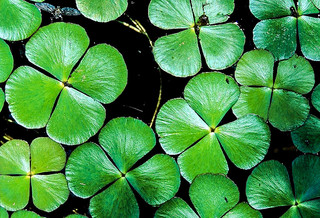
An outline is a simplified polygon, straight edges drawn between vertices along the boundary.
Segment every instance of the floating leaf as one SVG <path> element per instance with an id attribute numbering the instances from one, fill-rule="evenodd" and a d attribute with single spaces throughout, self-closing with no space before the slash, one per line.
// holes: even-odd
<path id="1" fill-rule="evenodd" d="M 41 216 L 40 216 L 34 212 L 25 210 L 19 210 L 21 211 L 17 211 L 13 213 L 12 212 L 11 218 L 41 218 Z"/>
<path id="2" fill-rule="evenodd" d="M 0 40 L 0 61 L 1 59 L 0 66 L 0 82 L 4 82 L 9 76 L 13 69 L 13 64 L 14 62 L 12 54 L 9 46 L 1 39 Z"/>

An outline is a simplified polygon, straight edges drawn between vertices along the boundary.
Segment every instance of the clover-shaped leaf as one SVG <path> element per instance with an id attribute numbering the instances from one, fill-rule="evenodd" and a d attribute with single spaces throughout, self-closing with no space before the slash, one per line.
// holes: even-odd
<path id="1" fill-rule="evenodd" d="M 27 38 L 31 36 L 39 27 L 41 23 L 41 14 L 36 6 L 23 0 L 1 0 L 0 12 L 1 16 L 0 17 L 0 38 L 7 40 L 14 41 L 22 40 Z"/>
<path id="2" fill-rule="evenodd" d="M 320 119 L 314 115 L 310 114 L 308 118 L 304 124 L 302 126 L 295 130 L 291 132 L 291 134 L 292 140 L 295 146 L 301 151 L 305 153 L 311 153 L 315 154 L 319 152 L 320 150 Z M 311 97 L 311 101 L 314 107 L 320 112 L 320 85 L 318 85 L 314 90 Z"/>
<path id="3" fill-rule="evenodd" d="M 66 154 L 62 146 L 48 138 L 38 138 L 33 140 L 30 146 L 24 141 L 20 140 L 13 140 L 9 141 L 0 147 L 0 206 L 8 210 L 13 211 L 22 209 L 29 203 L 29 196 L 31 193 L 33 204 L 38 208 L 47 212 L 50 212 L 56 209 L 68 199 L 69 192 L 66 180 L 64 174 L 58 172 L 64 168 L 66 160 Z"/>
<path id="4" fill-rule="evenodd" d="M 70 156 L 67 163 L 66 170 L 66 176 L 69 183 L 70 190 L 77 196 L 83 198 L 91 197 L 89 209 L 92 217 L 103 217 L 107 216 L 122 217 L 139 217 L 139 206 L 132 190 L 132 187 L 149 205 L 159 205 L 172 198 L 178 190 L 180 185 L 180 180 L 179 169 L 174 159 L 167 155 L 159 154 L 155 155 L 140 166 L 136 166 L 137 161 L 150 152 L 155 145 L 156 139 L 152 129 L 141 121 L 133 118 L 126 118 L 122 117 L 111 120 L 101 131 L 99 135 L 99 141 L 102 148 L 93 143 L 86 143 L 76 148 Z M 105 152 L 110 156 L 113 162 L 106 156 Z"/>
<path id="5" fill-rule="evenodd" d="M 282 206 L 290 206 L 290 209 L 282 217 L 319 217 L 320 211 L 320 174 L 318 173 L 320 170 L 320 159 L 318 156 L 310 155 L 301 155 L 292 162 L 292 176 L 293 184 L 291 184 L 288 172 L 284 165 L 277 161 L 273 160 L 267 161 L 262 163 L 253 170 L 252 174 L 248 177 L 246 189 L 246 194 L 250 205 L 256 209 L 264 209 Z"/>
<path id="6" fill-rule="evenodd" d="M 95 21 L 100 22 L 108 22 L 114 20 L 120 16 L 126 11 L 128 4 L 128 0 L 102 0 L 104 1 L 98 0 L 76 0 L 76 3 L 77 7 L 82 14 L 86 17 Z"/>
<path id="7" fill-rule="evenodd" d="M 296 5 L 293 0 L 285 0 L 281 1 L 275 0 L 250 0 L 250 10 L 255 17 L 261 20 L 256 26 L 253 31 L 253 39 L 257 48 L 261 49 L 265 49 L 273 53 L 276 59 L 276 60 L 287 59 L 294 55 L 297 48 L 297 44 L 300 44 L 303 55 L 310 60 L 318 61 L 320 60 L 320 56 L 317 51 L 320 49 L 320 41 L 317 36 L 320 34 L 320 19 L 312 15 L 319 13 L 319 10 L 314 5 L 311 0 L 299 0 Z"/>
<path id="8" fill-rule="evenodd" d="M 180 198 L 174 198 L 162 205 L 157 211 L 155 215 L 156 218 L 161 217 L 187 217 L 191 218 L 204 217 L 247 217 L 258 218 L 262 217 L 260 212 L 251 208 L 249 205 L 243 202 L 238 204 L 239 198 L 239 191 L 236 185 L 230 179 L 223 175 L 215 174 L 204 174 L 196 177 L 192 183 L 189 192 L 190 198 L 196 210 L 195 213 L 186 202 Z"/>
<path id="9" fill-rule="evenodd" d="M 40 216 L 34 212 L 25 210 L 21 210 L 17 211 L 13 213 L 12 212 L 11 218 L 41 218 L 41 216 Z M 0 207 L 0 217 L 3 218 L 9 218 L 9 214 L 8 213 L 5 209 Z"/>
<path id="10" fill-rule="evenodd" d="M 180 32 L 159 38 L 155 43 L 153 52 L 156 61 L 163 70 L 175 76 L 182 77 L 192 76 L 199 72 L 201 65 L 201 50 L 210 69 L 224 69 L 230 66 L 236 62 L 242 54 L 245 40 L 244 34 L 236 23 L 225 23 L 234 9 L 234 0 L 185 0 L 181 1 L 169 0 L 151 0 L 149 7 L 149 17 L 151 22 L 156 26 L 163 29 L 185 29 Z"/>
<path id="11" fill-rule="evenodd" d="M 43 73 L 34 68 L 27 66 L 20 67 L 13 72 L 6 85 L 6 98 L 13 117 L 19 124 L 27 128 L 41 128 L 46 126 L 47 134 L 56 141 L 65 144 L 71 145 L 83 143 L 88 140 L 91 136 L 95 135 L 102 126 L 106 116 L 104 108 L 101 103 L 107 104 L 113 102 L 122 92 L 126 86 L 127 78 L 127 68 L 122 56 L 116 49 L 109 45 L 103 44 L 99 44 L 90 48 L 86 53 L 89 43 L 89 39 L 84 29 L 78 25 L 59 22 L 43 27 L 32 37 L 26 45 L 26 55 L 29 61 L 48 72 L 48 74 Z M 84 56 L 79 64 L 73 72 L 72 71 L 76 64 L 83 55 Z"/>
<path id="12" fill-rule="evenodd" d="M 233 107 L 233 112 L 237 117 L 241 117 L 247 114 L 253 113 L 261 116 L 264 120 L 268 120 L 275 127 L 283 131 L 288 131 L 293 130 L 300 126 L 304 123 L 308 116 L 310 107 L 308 101 L 302 94 L 306 94 L 312 90 L 315 81 L 313 69 L 310 63 L 302 57 L 296 55 L 287 60 L 280 61 L 277 69 L 277 73 L 274 81 L 274 75 L 273 71 L 274 61 L 273 55 L 265 50 L 254 50 L 244 54 L 239 61 L 236 68 L 235 77 L 238 83 L 242 85 L 240 89 L 241 93 L 238 101 Z"/>
<path id="13" fill-rule="evenodd" d="M 220 122 L 229 109 L 233 106 L 238 99 L 239 95 L 239 87 L 232 78 L 221 73 L 214 72 L 212 73 L 203 73 L 191 79 L 185 88 L 184 93 L 185 99 L 172 99 L 163 105 L 158 114 L 156 121 L 156 130 L 160 138 L 160 143 L 165 152 L 173 155 L 180 154 L 178 161 L 182 175 L 187 181 L 191 182 L 198 174 L 209 173 L 220 173 L 227 174 L 228 170 L 228 165 L 222 150 L 222 147 L 231 161 L 238 167 L 244 169 L 250 169 L 261 161 L 264 157 L 269 147 L 270 139 L 270 132 L 268 126 L 262 119 L 255 115 L 249 115 L 232 122 L 219 126 Z"/>

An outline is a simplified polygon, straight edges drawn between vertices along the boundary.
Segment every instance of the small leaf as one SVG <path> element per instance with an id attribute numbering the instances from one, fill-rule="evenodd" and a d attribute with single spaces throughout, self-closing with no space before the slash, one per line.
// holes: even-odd
<path id="1" fill-rule="evenodd" d="M 0 40 L 0 61 L 1 59 L 0 66 L 0 72 L 1 70 L 0 77 L 0 82 L 4 82 L 9 76 L 13 69 L 13 64 L 14 62 L 12 54 L 10 48 L 6 43 L 6 42 L 1 39 Z"/>
<path id="2" fill-rule="evenodd" d="M 311 97 L 311 101 L 313 105 L 316 109 L 317 110 L 320 112 L 320 85 L 317 85 L 314 90 Z"/>
<path id="3" fill-rule="evenodd" d="M 5 99 L 5 95 L 2 89 L 0 87 L 0 113 L 4 105 Z"/>
<path id="4" fill-rule="evenodd" d="M 0 217 L 3 218 L 9 218 L 9 214 L 8 213 L 5 209 L 0 207 Z"/>
<path id="5" fill-rule="evenodd" d="M 198 218 L 197 214 L 196 214 L 186 202 L 180 198 L 176 198 L 176 197 L 172 199 L 163 204 L 156 212 L 154 217 L 157 218 L 164 218 L 183 217 L 194 218 Z"/>
<path id="6" fill-rule="evenodd" d="M 300 214 L 300 211 L 298 207 L 296 206 L 292 206 L 279 218 L 302 218 Z"/>
<path id="7" fill-rule="evenodd" d="M 223 216 L 223 218 L 229 218 L 244 217 L 257 218 L 261 218 L 263 217 L 261 213 L 257 210 L 255 210 L 252 208 L 246 203 L 243 202 L 238 204 Z"/>
<path id="8" fill-rule="evenodd" d="M 301 213 L 302 217 L 319 217 L 320 211 L 320 199 L 314 199 L 316 200 L 312 200 L 304 202 L 299 204 L 299 206 L 298 206 Z"/>
<path id="9" fill-rule="evenodd" d="M 34 212 L 25 210 L 22 210 L 14 212 L 11 216 L 11 218 L 41 218 L 41 216 L 40 216 Z"/>
<path id="10" fill-rule="evenodd" d="M 319 13 L 319 10 L 318 10 L 313 2 L 315 0 L 299 0 L 298 3 L 298 11 L 299 15 L 302 15 L 315 14 Z"/>
<path id="11" fill-rule="evenodd" d="M 282 17 L 291 15 L 291 13 L 290 9 L 292 6 L 295 10 L 295 5 L 293 0 L 284 0 L 280 1 L 272 0 L 250 0 L 250 2 L 249 6 L 250 10 L 255 17 L 261 20 L 273 18 Z"/>

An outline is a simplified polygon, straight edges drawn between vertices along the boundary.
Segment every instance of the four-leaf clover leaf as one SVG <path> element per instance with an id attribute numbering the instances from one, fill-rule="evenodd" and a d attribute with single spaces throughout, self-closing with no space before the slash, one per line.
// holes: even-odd
<path id="1" fill-rule="evenodd" d="M 221 73 L 215 72 L 211 73 L 203 73 L 198 75 L 189 81 L 185 88 L 184 93 L 185 99 L 180 98 L 170 100 L 161 107 L 156 120 L 156 130 L 160 138 L 160 144 L 167 154 L 174 155 L 180 154 L 178 161 L 182 176 L 190 183 L 197 175 L 205 173 L 228 173 L 228 165 L 225 157 L 222 148 L 234 164 L 241 169 L 250 169 L 260 162 L 266 154 L 270 144 L 270 131 L 268 126 L 262 119 L 255 115 L 250 115 L 242 117 L 232 122 L 219 126 L 220 121 L 229 110 L 238 100 L 240 92 L 238 86 L 232 78 Z"/>
<path id="2" fill-rule="evenodd" d="M 151 22 L 156 26 L 163 29 L 184 29 L 183 31 L 165 36 L 158 39 L 155 43 L 153 51 L 154 55 L 156 61 L 163 70 L 175 76 L 182 77 L 192 76 L 199 72 L 201 67 L 201 51 L 209 68 L 218 70 L 227 68 L 235 63 L 242 54 L 245 41 L 244 34 L 237 24 L 231 23 L 225 23 L 234 9 L 234 0 L 185 0 L 181 1 L 171 0 L 151 0 L 149 7 L 149 17 Z"/>
<path id="3" fill-rule="evenodd" d="M 66 170 L 66 175 L 70 190 L 77 196 L 83 198 L 87 198 L 91 197 L 89 209 L 92 217 L 139 217 L 139 207 L 131 187 L 150 205 L 159 205 L 172 198 L 178 190 L 180 185 L 180 178 L 179 169 L 175 161 L 169 155 L 159 154 L 155 155 L 140 166 L 135 164 L 155 146 L 156 140 L 153 130 L 141 121 L 133 118 L 126 118 L 122 117 L 111 120 L 101 131 L 98 138 L 102 148 L 94 143 L 86 143 L 76 148 L 70 156 L 67 163 Z M 109 155 L 113 162 L 106 156 L 106 152 Z"/>

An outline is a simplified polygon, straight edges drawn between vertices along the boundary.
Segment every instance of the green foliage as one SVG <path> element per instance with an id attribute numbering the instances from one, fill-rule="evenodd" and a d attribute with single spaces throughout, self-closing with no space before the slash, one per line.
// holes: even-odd
<path id="1" fill-rule="evenodd" d="M 17 68 L 9 79 L 6 85 L 6 99 L 9 104 L 9 108 L 15 120 L 21 125 L 27 128 L 41 128 L 47 126 L 46 130 L 49 137 L 58 142 L 69 145 L 73 145 L 82 143 L 88 140 L 91 136 L 95 135 L 102 126 L 106 115 L 105 110 L 101 103 L 107 104 L 112 102 L 121 94 L 125 87 L 127 82 L 127 68 L 122 56 L 116 49 L 109 45 L 103 44 L 96 45 L 87 50 L 89 43 L 89 39 L 84 29 L 78 25 L 59 22 L 43 27 L 32 37 L 26 45 L 26 55 L 29 61 L 48 72 L 50 75 L 46 75 L 33 68 L 28 66 L 24 66 Z M 84 56 L 76 69 L 71 73 L 72 69 L 83 55 Z"/>
<path id="2" fill-rule="evenodd" d="M 320 159 L 318 156 L 310 155 L 301 155 L 292 162 L 292 178 L 293 184 L 291 184 L 288 172 L 284 165 L 277 161 L 273 160 L 267 161 L 262 163 L 253 170 L 252 174 L 248 177 L 246 189 L 246 194 L 250 205 L 256 209 L 264 209 L 282 206 L 289 206 L 291 207 L 282 217 L 318 217 L 320 210 L 319 203 L 320 205 L 320 177 L 319 173 L 320 167 Z"/>
<path id="3" fill-rule="evenodd" d="M 253 113 L 258 115 L 267 121 L 267 120 L 276 128 L 282 131 L 290 131 L 296 129 L 304 123 L 308 116 L 310 107 L 308 100 L 301 94 L 306 94 L 310 92 L 313 87 L 315 82 L 313 69 L 310 63 L 302 57 L 296 55 L 287 60 L 280 61 L 277 69 L 273 69 L 274 63 L 274 59 L 271 53 L 264 50 L 254 50 L 244 54 L 238 62 L 235 74 L 236 81 L 241 84 L 241 93 L 238 101 L 233 107 L 234 114 L 238 117 Z M 277 72 L 274 80 L 274 71 Z"/>
<path id="4" fill-rule="evenodd" d="M 139 120 L 132 118 L 126 118 L 122 117 L 111 120 L 101 131 L 99 135 L 99 140 L 101 147 L 93 143 L 86 143 L 80 146 L 73 151 L 68 160 L 66 168 L 66 174 L 70 190 L 77 196 L 83 198 L 91 197 L 89 209 L 92 217 L 112 216 L 119 217 L 139 217 L 139 206 L 132 190 L 132 188 L 149 204 L 155 206 L 163 203 L 173 197 L 178 190 L 180 185 L 180 180 L 179 169 L 174 159 L 167 155 L 159 154 L 155 155 L 140 166 L 135 166 L 138 160 L 150 152 L 155 145 L 156 141 L 155 136 L 151 128 Z M 113 162 L 103 153 L 105 152 L 110 156 Z"/>
<path id="5" fill-rule="evenodd" d="M 199 72 L 201 67 L 201 58 L 200 51 L 202 51 L 207 64 L 209 68 L 218 70 L 227 68 L 234 64 L 242 54 L 245 40 L 245 37 L 241 29 L 235 23 L 225 23 L 234 9 L 234 0 L 191 0 L 193 1 L 185 0 L 181 1 L 169 0 L 151 0 L 149 7 L 149 20 L 156 26 L 163 29 L 185 29 L 180 32 L 159 38 L 155 43 L 153 51 L 154 55 L 156 61 L 163 70 L 175 76 L 182 77 L 192 76 Z"/>
<path id="6" fill-rule="evenodd" d="M 33 204 L 39 209 L 48 212 L 50 212 L 56 209 L 67 200 L 69 193 L 67 182 L 64 175 L 58 172 L 64 169 L 66 158 L 66 154 L 62 146 L 48 138 L 36 138 L 29 147 L 27 142 L 20 140 L 13 140 L 9 141 L 0 147 L 0 196 L 0 206 L 10 211 L 14 211 L 22 209 L 28 204 L 30 191 L 31 191 Z"/>
<path id="7" fill-rule="evenodd" d="M 157 132 L 160 137 L 160 143 L 165 152 L 173 155 L 180 154 L 178 161 L 182 175 L 187 181 L 191 182 L 197 175 L 205 173 L 228 173 L 228 165 L 225 157 L 222 151 L 222 147 L 231 161 L 238 167 L 242 169 L 250 169 L 260 162 L 264 157 L 269 147 L 270 139 L 270 132 L 268 126 L 262 119 L 255 115 L 250 115 L 242 117 L 235 121 L 219 126 L 220 122 L 225 115 L 236 102 L 239 96 L 239 87 L 232 78 L 221 73 L 215 72 L 211 73 L 203 73 L 198 75 L 189 81 L 185 88 L 184 93 L 185 99 L 172 99 L 163 105 L 158 114 L 156 122 L 156 128 Z"/>

